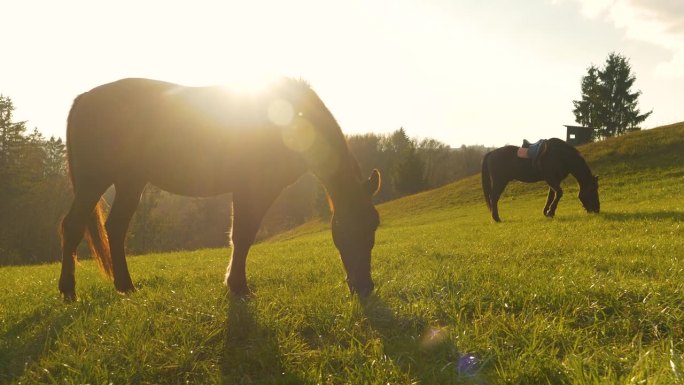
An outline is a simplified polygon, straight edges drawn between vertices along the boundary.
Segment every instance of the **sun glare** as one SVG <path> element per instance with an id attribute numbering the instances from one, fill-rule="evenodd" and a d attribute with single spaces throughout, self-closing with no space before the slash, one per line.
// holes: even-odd
<path id="1" fill-rule="evenodd" d="M 250 94 L 257 94 L 265 90 L 275 82 L 279 77 L 275 74 L 263 71 L 253 70 L 240 71 L 234 73 L 236 74 L 232 76 L 224 76 L 220 83 L 221 86 L 236 92 Z"/>
<path id="2" fill-rule="evenodd" d="M 301 117 L 297 117 L 294 122 L 283 127 L 281 134 L 284 144 L 291 149 L 298 152 L 303 153 L 309 150 L 313 144 L 316 138 L 316 133 L 311 123 L 306 119 Z"/>
<path id="3" fill-rule="evenodd" d="M 268 107 L 267 112 L 269 119 L 275 124 L 281 126 L 285 126 L 289 125 L 292 121 L 294 114 L 293 106 L 288 101 L 280 99 L 275 100 L 271 101 Z"/>

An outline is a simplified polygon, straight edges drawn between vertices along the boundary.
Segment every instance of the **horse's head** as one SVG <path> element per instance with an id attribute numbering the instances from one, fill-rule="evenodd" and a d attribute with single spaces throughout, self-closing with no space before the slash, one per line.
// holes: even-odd
<path id="1" fill-rule="evenodd" d="M 591 176 L 591 182 L 580 185 L 579 198 L 586 211 L 590 213 L 599 213 L 600 209 L 600 204 L 598 190 L 598 176 Z"/>
<path id="2" fill-rule="evenodd" d="M 371 293 L 374 287 L 370 272 L 371 253 L 375 240 L 375 232 L 379 224 L 379 215 L 372 203 L 372 196 L 380 189 L 380 173 L 374 169 L 370 177 L 351 190 L 355 191 L 356 198 L 343 206 L 336 208 L 332 219 L 332 234 L 334 243 L 340 253 L 347 276 L 347 283 L 352 293 L 357 293 L 361 296 L 365 296 Z"/>

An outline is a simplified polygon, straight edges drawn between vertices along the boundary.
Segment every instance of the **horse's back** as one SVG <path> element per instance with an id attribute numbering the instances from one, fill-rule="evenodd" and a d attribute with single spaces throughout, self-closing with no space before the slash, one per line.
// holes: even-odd
<path id="1" fill-rule="evenodd" d="M 121 137 L 126 131 L 152 129 L 149 125 L 145 126 L 145 123 L 149 123 L 150 118 L 159 119 L 164 113 L 164 96 L 174 89 L 174 84 L 146 79 L 134 79 L 130 78 L 117 81 L 99 86 L 78 96 L 75 100 L 69 114 L 67 130 L 67 137 L 75 145 L 81 141 L 86 141 L 91 144 L 100 137 L 106 137 L 108 141 L 114 133 Z"/>
<path id="2" fill-rule="evenodd" d="M 159 142 L 159 127 L 164 126 L 168 116 L 164 110 L 171 110 L 164 101 L 164 95 L 173 89 L 174 84 L 146 79 L 124 79 L 99 86 L 78 96 L 74 102 L 69 115 L 67 129 L 67 143 L 72 171 L 77 178 L 82 174 L 86 178 L 91 178 L 96 175 L 111 179 L 120 175 L 124 169 L 129 170 L 127 174 L 132 176 L 134 169 L 142 170 L 148 162 L 146 157 L 150 152 L 151 143 Z"/>
<path id="3" fill-rule="evenodd" d="M 69 116 L 67 133 L 70 161 L 81 174 L 103 174 L 112 180 L 133 179 L 149 181 L 169 191 L 187 195 L 209 195 L 232 190 L 234 184 L 249 179 L 249 173 L 266 172 L 263 168 L 274 161 L 279 169 L 292 164 L 299 173 L 302 165 L 297 163 L 293 154 L 284 147 L 281 136 L 274 124 L 269 124 L 254 98 L 241 98 L 219 87 L 186 87 L 162 81 L 130 78 L 99 86 L 79 96 L 75 101 Z M 283 174 L 291 169 L 282 169 Z"/>

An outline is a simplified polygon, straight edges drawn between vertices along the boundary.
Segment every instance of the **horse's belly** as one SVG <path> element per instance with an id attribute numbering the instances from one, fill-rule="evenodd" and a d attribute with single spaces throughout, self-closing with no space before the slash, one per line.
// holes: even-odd
<path id="1" fill-rule="evenodd" d="M 146 162 L 145 170 L 146 178 L 149 182 L 166 191 L 176 194 L 191 196 L 210 196 L 233 191 L 235 186 L 244 183 L 245 177 L 239 168 L 239 164 L 224 160 L 208 158 L 205 154 L 199 152 L 190 156 L 176 155 L 171 154 L 167 157 L 157 157 Z"/>
<path id="2" fill-rule="evenodd" d="M 148 182 L 166 191 L 175 194 L 188 196 L 201 197 L 211 196 L 233 191 L 235 183 L 233 179 L 229 177 L 219 178 L 207 176 L 203 176 L 198 174 L 192 175 L 167 176 L 158 174 L 150 177 Z"/>
<path id="3" fill-rule="evenodd" d="M 543 176 L 539 173 L 530 173 L 526 174 L 518 175 L 515 179 L 521 182 L 529 183 L 538 182 L 544 180 Z"/>
<path id="4" fill-rule="evenodd" d="M 177 194 L 189 196 L 209 196 L 246 189 L 250 190 L 262 188 L 267 186 L 282 188 L 294 182 L 306 169 L 304 162 L 286 153 L 262 150 L 255 152 L 234 151 L 229 153 L 211 155 L 211 151 L 199 152 L 193 152 L 189 154 L 176 154 L 169 157 L 158 157 L 147 162 L 147 178 L 149 182 L 166 191 Z"/>

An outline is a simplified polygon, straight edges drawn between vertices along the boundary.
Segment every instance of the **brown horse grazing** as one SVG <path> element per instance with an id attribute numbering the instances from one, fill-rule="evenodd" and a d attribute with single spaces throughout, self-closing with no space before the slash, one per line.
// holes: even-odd
<path id="1" fill-rule="evenodd" d="M 517 156 L 518 147 L 509 145 L 493 150 L 485 155 L 482 165 L 482 184 L 485 200 L 493 218 L 496 222 L 500 222 L 497 203 L 507 184 L 513 180 L 525 182 L 533 182 L 544 181 L 550 186 L 543 214 L 548 217 L 553 217 L 563 193 L 560 183 L 570 174 L 574 175 L 580 187 L 579 198 L 587 212 L 598 213 L 600 209 L 598 190 L 598 177 L 594 176 L 583 158 L 576 148 L 557 138 L 552 138 L 545 141 L 538 157 L 534 160 L 521 158 Z"/>
<path id="2" fill-rule="evenodd" d="M 151 183 L 167 191 L 188 196 L 206 196 L 232 192 L 234 216 L 232 237 L 233 251 L 225 281 L 232 293 L 243 296 L 249 293 L 245 270 L 246 258 L 265 212 L 283 189 L 308 171 L 314 173 L 326 187 L 333 210 L 332 235 L 347 274 L 347 283 L 352 293 L 368 295 L 374 287 L 370 271 L 371 252 L 379 219 L 371 198 L 380 188 L 380 175 L 375 169 L 365 181 L 335 119 L 314 91 L 305 82 L 283 78 L 262 92 L 253 94 L 237 93 L 221 87 L 185 87 L 165 82 L 145 79 L 125 79 L 97 87 L 77 97 L 68 116 L 67 139 L 68 162 L 74 194 L 73 203 L 62 223 L 62 264 L 59 289 L 67 301 L 75 299 L 75 251 L 85 232 L 93 254 L 103 272 L 112 279 L 117 290 L 124 293 L 135 291 L 125 259 L 124 241 L 129 224 L 146 184 Z M 115 185 L 116 195 L 105 224 L 101 196 L 110 185 Z"/>

